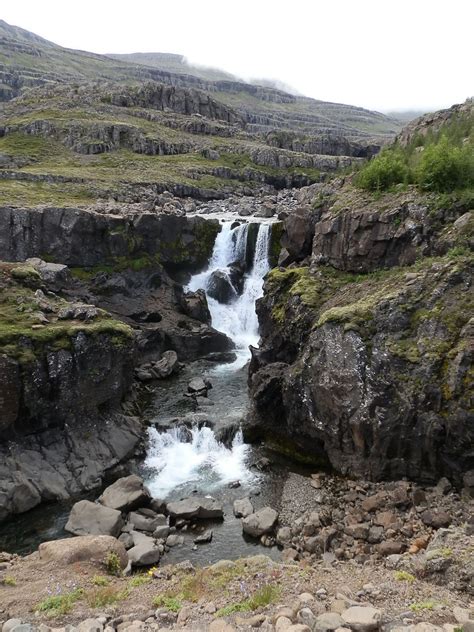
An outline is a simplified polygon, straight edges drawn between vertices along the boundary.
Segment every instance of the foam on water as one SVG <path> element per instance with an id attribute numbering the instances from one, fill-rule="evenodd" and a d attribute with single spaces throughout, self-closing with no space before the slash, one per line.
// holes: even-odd
<path id="1" fill-rule="evenodd" d="M 247 468 L 246 461 L 248 446 L 244 443 L 241 431 L 236 434 L 230 448 L 217 441 L 213 431 L 206 427 L 189 431 L 177 428 L 172 429 L 164 433 L 159 433 L 154 427 L 148 429 L 149 439 L 148 453 L 144 465 L 154 471 L 147 484 L 154 497 L 165 498 L 173 491 L 181 489 L 186 492 L 185 486 L 194 485 L 207 493 L 237 480 L 244 484 L 250 484 L 256 476 Z M 189 442 L 189 432 L 192 434 Z"/>

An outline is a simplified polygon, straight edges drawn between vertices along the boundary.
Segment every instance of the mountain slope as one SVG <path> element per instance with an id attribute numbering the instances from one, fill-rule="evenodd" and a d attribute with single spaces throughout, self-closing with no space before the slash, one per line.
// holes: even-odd
<path id="1" fill-rule="evenodd" d="M 204 70 L 185 64 L 181 56 L 159 54 L 137 54 L 111 57 L 80 51 L 66 49 L 25 30 L 0 21 L 0 100 L 8 100 L 18 95 L 23 88 L 57 82 L 76 82 L 106 80 L 117 82 L 153 80 L 176 86 L 201 89 L 238 110 L 255 132 L 266 133 L 278 128 L 295 132 L 303 143 L 308 143 L 307 136 L 330 133 L 349 137 L 368 139 L 373 136 L 380 142 L 400 130 L 400 123 L 384 115 L 349 105 L 335 104 L 292 95 L 277 89 L 249 84 L 235 80 L 225 73 Z M 296 139 L 279 141 L 281 146 L 293 143 Z"/>
<path id="2" fill-rule="evenodd" d="M 216 68 L 201 66 L 190 64 L 184 56 L 177 54 L 156 52 L 156 53 L 139 53 L 121 54 L 107 54 L 107 56 L 118 61 L 142 65 L 173 73 L 191 75 L 196 77 L 205 81 L 217 81 L 221 80 L 240 81 L 237 77 L 232 74 Z"/>

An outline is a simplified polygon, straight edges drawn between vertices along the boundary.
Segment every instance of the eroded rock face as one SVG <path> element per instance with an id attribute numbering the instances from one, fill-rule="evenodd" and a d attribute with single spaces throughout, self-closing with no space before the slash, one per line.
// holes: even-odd
<path id="1" fill-rule="evenodd" d="M 21 438 L 21 441 L 11 441 L 0 445 L 0 521 L 12 514 L 22 513 L 38 505 L 42 502 L 66 500 L 71 497 L 99 487 L 105 475 L 114 471 L 120 464 L 134 456 L 138 449 L 142 434 L 142 427 L 137 419 L 120 415 L 111 415 L 104 421 L 96 422 L 89 420 L 66 426 L 59 431 L 53 427 Z"/>
<path id="2" fill-rule="evenodd" d="M 49 350 L 29 363 L 21 365 L 18 361 L 1 356 L 0 371 L 4 371 L 4 379 L 0 383 L 0 400 L 4 402 L 5 410 L 0 427 L 0 440 L 14 437 L 81 420 L 86 416 L 95 417 L 99 408 L 106 406 L 112 407 L 119 404 L 131 382 L 134 351 L 133 340 L 124 337 L 117 345 L 109 334 L 100 334 L 95 336 L 80 332 L 69 340 L 70 349 Z"/>
<path id="3" fill-rule="evenodd" d="M 0 251 L 4 260 L 17 261 L 48 255 L 53 260 L 69 266 L 96 266 L 123 256 L 128 260 L 143 259 L 144 254 L 155 259 L 164 265 L 193 267 L 205 264 L 211 254 L 215 238 L 219 230 L 219 222 L 198 217 L 184 217 L 176 215 L 145 212 L 122 216 L 116 214 L 106 215 L 92 210 L 68 208 L 20 208 L 0 207 Z"/>
<path id="4" fill-rule="evenodd" d="M 461 484 L 463 473 L 472 469 L 472 444 L 474 433 L 469 401 L 473 394 L 468 375 L 474 352 L 473 324 L 466 309 L 472 299 L 470 262 L 442 259 L 416 272 L 401 271 L 375 281 L 370 278 L 349 284 L 334 272 L 301 274 L 293 270 L 272 272 L 266 282 L 266 294 L 258 308 L 264 344 L 253 355 L 250 381 L 253 415 L 247 436 L 262 435 L 296 454 L 298 450 L 344 473 L 374 479 L 409 477 L 425 481 L 437 481 L 443 474 Z"/>

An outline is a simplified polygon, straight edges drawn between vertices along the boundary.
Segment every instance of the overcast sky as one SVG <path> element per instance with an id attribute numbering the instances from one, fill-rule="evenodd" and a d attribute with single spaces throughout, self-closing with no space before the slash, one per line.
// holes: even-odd
<path id="1" fill-rule="evenodd" d="M 0 18 L 34 32 L 61 45 L 100 53 L 155 52 L 182 53 L 192 62 L 218 67 L 245 78 L 258 77 L 278 79 L 292 86 L 301 93 L 315 98 L 358 105 L 378 110 L 411 109 L 433 110 L 463 101 L 473 94 L 473 34 L 474 2 L 470 0 L 350 0 L 238 0 L 232 3 L 221 0 L 84 0 L 77 2 L 62 0 L 1 0 Z"/>

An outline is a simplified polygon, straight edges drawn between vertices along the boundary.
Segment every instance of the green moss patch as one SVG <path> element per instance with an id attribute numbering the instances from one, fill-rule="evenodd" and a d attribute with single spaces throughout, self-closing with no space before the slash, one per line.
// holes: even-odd
<path id="1" fill-rule="evenodd" d="M 58 298 L 48 297 L 43 301 L 48 304 L 50 309 L 44 311 L 41 301 L 35 297 L 33 288 L 25 286 L 23 271 L 19 282 L 14 273 L 20 268 L 14 264 L 0 264 L 0 352 L 23 363 L 31 363 L 47 349 L 52 350 L 71 349 L 75 336 L 81 332 L 91 336 L 107 335 L 111 337 L 111 342 L 117 346 L 126 346 L 133 337 L 133 330 L 127 325 L 110 317 L 106 312 L 101 313 L 93 320 L 88 322 L 75 320 L 58 320 L 57 313 L 60 309 L 67 306 L 68 302 Z M 32 273 L 28 268 L 26 278 Z M 44 315 L 49 322 L 43 322 Z"/>

